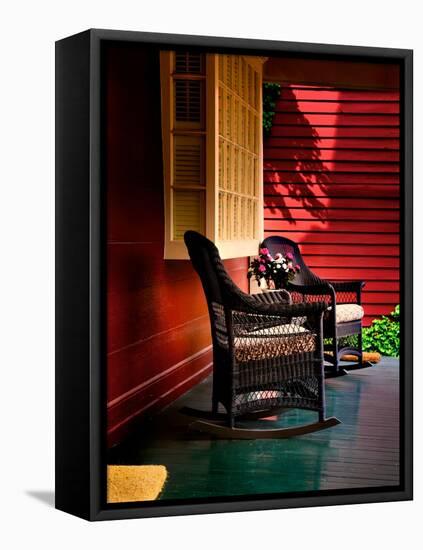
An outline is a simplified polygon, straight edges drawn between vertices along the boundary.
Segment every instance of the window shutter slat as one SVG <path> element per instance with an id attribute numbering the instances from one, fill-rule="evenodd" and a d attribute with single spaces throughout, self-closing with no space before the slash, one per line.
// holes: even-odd
<path id="1" fill-rule="evenodd" d="M 203 84 L 201 81 L 191 80 L 175 80 L 175 122 L 189 122 L 201 124 L 202 120 L 203 102 Z"/>
<path id="2" fill-rule="evenodd" d="M 188 230 L 194 230 L 204 234 L 205 228 L 205 193 L 202 191 L 185 191 L 175 190 L 173 195 L 174 199 L 173 214 L 174 218 L 173 229 L 173 235 L 174 239 L 179 240 L 183 239 L 184 232 Z"/>
<path id="3" fill-rule="evenodd" d="M 176 52 L 175 57 L 175 72 L 179 74 L 203 74 L 204 70 L 204 55 L 196 53 L 188 52 Z"/>
<path id="4" fill-rule="evenodd" d="M 204 185 L 204 141 L 202 137 L 179 136 L 175 136 L 174 143 L 174 185 L 178 186 L 191 185 Z"/>

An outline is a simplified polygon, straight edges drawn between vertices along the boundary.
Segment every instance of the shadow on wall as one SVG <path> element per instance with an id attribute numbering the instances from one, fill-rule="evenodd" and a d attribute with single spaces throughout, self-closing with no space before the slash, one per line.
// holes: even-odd
<path id="1" fill-rule="evenodd" d="M 327 219 L 328 213 L 324 202 L 318 198 L 327 194 L 330 179 L 328 171 L 321 160 L 320 141 L 318 133 L 301 111 L 295 96 L 290 87 L 283 87 L 283 101 L 288 110 L 275 114 L 272 131 L 272 137 L 264 140 L 264 177 L 266 201 L 266 208 L 271 214 L 279 213 L 292 224 L 296 223 L 297 215 L 290 211 L 294 208 L 301 208 L 311 213 L 313 217 L 323 221 Z M 280 156 L 280 151 L 284 151 L 284 157 Z"/>
<path id="2" fill-rule="evenodd" d="M 397 91 L 378 89 L 343 89 L 322 85 L 285 84 L 280 92 L 270 136 L 264 140 L 264 223 L 265 235 L 282 234 L 298 242 L 309 267 L 321 277 L 330 280 L 366 280 L 363 296 L 366 326 L 376 316 L 389 313 L 399 301 L 399 169 L 399 131 L 399 95 Z"/>

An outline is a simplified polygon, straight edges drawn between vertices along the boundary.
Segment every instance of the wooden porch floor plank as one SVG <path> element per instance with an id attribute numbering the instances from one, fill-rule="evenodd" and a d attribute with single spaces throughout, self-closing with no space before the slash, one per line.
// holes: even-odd
<path id="1" fill-rule="evenodd" d="M 336 489 L 398 486 L 400 481 L 399 448 L 399 368 L 397 360 L 385 359 L 378 365 L 362 371 L 350 371 L 348 376 L 330 379 L 326 381 L 327 415 L 338 417 L 343 424 L 324 431 L 284 440 L 217 440 L 203 434 L 188 433 L 187 426 L 190 420 L 176 412 L 184 405 L 208 410 L 210 406 L 211 378 L 205 380 L 169 407 L 148 424 L 144 424 L 134 436 L 109 452 L 109 464 L 164 464 L 170 473 L 160 499 L 179 499 L 239 495 L 250 495 Z M 291 411 L 280 416 L 276 421 L 261 420 L 260 424 L 267 427 L 284 427 L 316 420 L 315 414 L 305 411 Z"/>

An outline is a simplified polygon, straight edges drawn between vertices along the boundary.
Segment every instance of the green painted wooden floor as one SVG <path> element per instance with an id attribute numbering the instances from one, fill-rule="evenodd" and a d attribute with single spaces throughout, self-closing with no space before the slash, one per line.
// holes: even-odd
<path id="1" fill-rule="evenodd" d="M 206 409 L 210 409 L 211 381 L 210 377 L 186 394 L 147 424 L 129 439 L 109 452 L 108 464 L 163 464 L 170 474 L 159 499 L 175 499 L 248 495 L 334 489 L 387 486 L 399 485 L 399 360 L 384 358 L 379 365 L 359 371 L 350 371 L 348 376 L 326 380 L 327 414 L 337 416 L 343 423 L 321 432 L 285 440 L 215 440 L 206 435 L 187 432 L 187 424 L 191 421 L 177 412 L 184 405 Z M 277 419 L 260 421 L 268 427 L 276 427 L 309 422 L 317 418 L 315 413 L 294 410 L 282 415 Z"/>

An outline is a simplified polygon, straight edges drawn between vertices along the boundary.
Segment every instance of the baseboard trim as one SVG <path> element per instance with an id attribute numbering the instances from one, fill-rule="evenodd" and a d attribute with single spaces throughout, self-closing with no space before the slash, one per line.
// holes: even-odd
<path id="1" fill-rule="evenodd" d="M 158 412 L 194 386 L 211 373 L 212 363 L 207 356 L 211 353 L 211 345 L 199 352 L 174 365 L 159 375 L 155 376 L 108 403 L 109 421 L 112 425 L 107 430 L 108 447 L 115 445 L 131 433 L 137 424 L 148 415 Z M 154 386 L 157 385 L 156 392 L 168 377 L 176 379 L 169 388 L 154 396 Z M 196 371 L 184 377 L 184 369 L 188 367 Z M 183 376 L 183 380 L 178 380 L 178 374 Z M 201 364 L 202 357 L 208 362 Z M 129 410 L 130 414 L 124 414 Z M 140 402 L 137 407 L 136 401 Z M 112 420 L 115 415 L 115 422 Z M 120 414 L 124 417 L 119 418 Z"/>
<path id="2" fill-rule="evenodd" d="M 128 391 L 115 398 L 107 403 L 107 408 L 109 409 L 112 407 L 119 405 L 119 403 L 131 398 L 149 386 L 160 380 L 165 378 L 171 374 L 178 369 L 182 367 L 196 359 L 208 353 L 213 347 L 210 345 L 196 353 L 175 364 L 164 371 L 154 376 Z"/>

